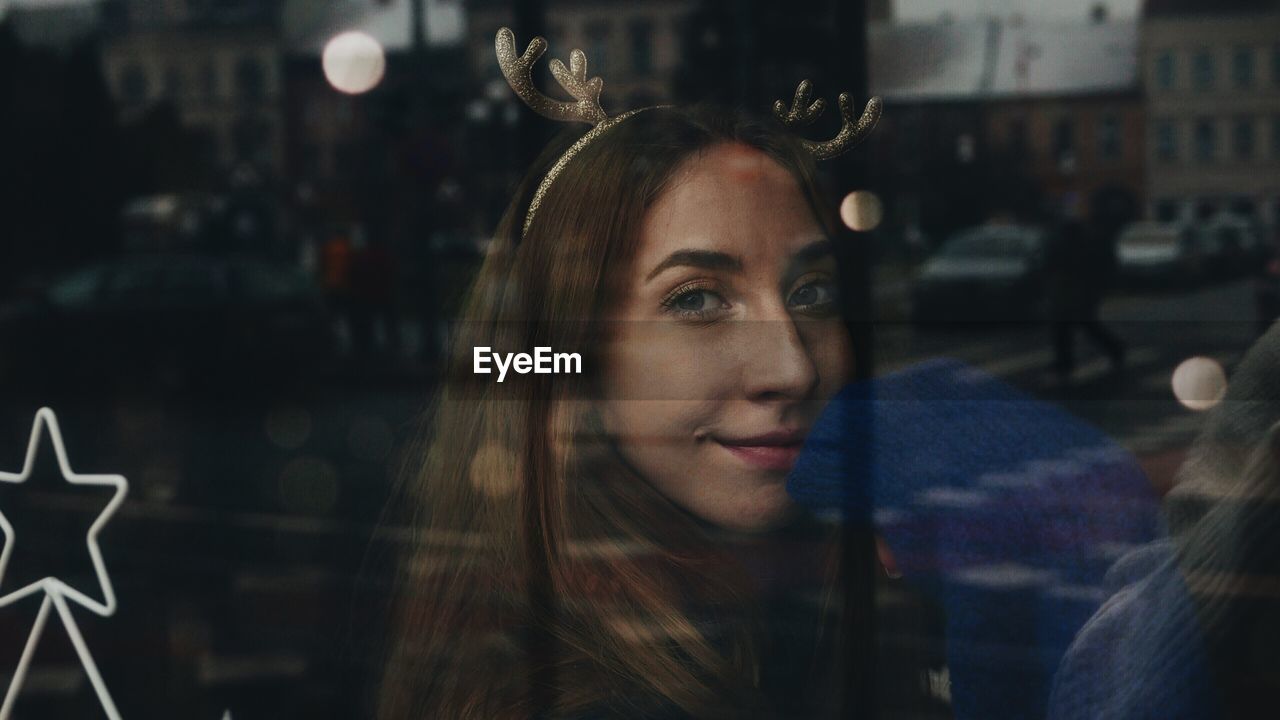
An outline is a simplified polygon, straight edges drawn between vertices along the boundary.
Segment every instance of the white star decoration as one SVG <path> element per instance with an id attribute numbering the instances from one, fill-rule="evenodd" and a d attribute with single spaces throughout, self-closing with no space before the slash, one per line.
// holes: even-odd
<path id="1" fill-rule="evenodd" d="M 31 474 L 43 430 L 47 428 L 55 450 L 61 474 L 67 482 L 78 485 L 110 486 L 116 488 L 113 496 L 88 531 L 86 542 L 103 596 L 102 603 L 89 597 L 57 578 L 46 577 L 0 596 L 0 608 L 42 591 L 45 597 L 0 710 L 0 720 L 8 720 L 51 610 L 55 607 L 107 715 L 111 720 L 121 720 L 119 715 L 67 604 L 68 599 L 105 618 L 115 613 L 118 604 L 97 543 L 98 534 L 122 503 L 128 489 L 127 479 L 119 475 L 76 474 L 71 470 L 55 414 L 47 407 L 37 411 L 24 465 L 21 473 L 0 472 L 0 482 L 19 484 L 27 481 Z M 4 547 L 0 554 L 0 588 L 15 542 L 15 534 L 12 526 L 0 508 L 0 528 L 4 534 Z"/>

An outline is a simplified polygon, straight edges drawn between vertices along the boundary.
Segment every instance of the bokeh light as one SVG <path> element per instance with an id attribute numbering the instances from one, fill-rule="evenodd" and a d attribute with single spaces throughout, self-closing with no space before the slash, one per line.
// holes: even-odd
<path id="1" fill-rule="evenodd" d="M 880 198 L 873 192 L 860 190 L 851 192 L 843 199 L 840 208 L 840 215 L 842 220 L 850 229 L 860 232 L 867 232 L 873 230 L 880 224 L 883 214 L 883 207 Z"/>
<path id="2" fill-rule="evenodd" d="M 390 455 L 394 440 L 392 428 L 386 421 L 378 417 L 359 417 L 352 421 L 348 431 L 347 438 L 348 448 L 354 456 L 362 460 L 375 461 L 384 460 Z"/>
<path id="3" fill-rule="evenodd" d="M 377 86 L 382 79 L 386 68 L 385 52 L 381 44 L 374 38 L 365 33 L 350 30 L 333 37 L 325 46 L 322 58 L 323 71 L 327 81 L 336 89 L 347 94 L 358 94 L 366 92 Z"/>
<path id="4" fill-rule="evenodd" d="M 170 502 L 176 497 L 182 476 L 182 466 L 180 454 L 172 451 L 168 451 L 151 458 L 142 466 L 139 481 L 140 495 L 148 500 L 163 503 Z"/>
<path id="5" fill-rule="evenodd" d="M 1187 408 L 1199 411 L 1210 409 L 1220 402 L 1227 390 L 1227 382 L 1226 375 L 1220 363 L 1209 357 L 1192 357 L 1180 363 L 1173 373 L 1171 385 L 1176 399 Z"/>
<path id="6" fill-rule="evenodd" d="M 280 503 L 287 512 L 302 514 L 325 514 L 331 511 L 336 504 L 338 493 L 338 473 L 333 464 L 321 458 L 308 456 L 302 456 L 292 460 L 283 468 L 279 481 L 278 490 Z"/>
<path id="7" fill-rule="evenodd" d="M 268 413 L 265 422 L 265 430 L 269 440 L 276 446 L 286 450 L 295 450 L 302 447 L 309 438 L 312 431 L 312 420 L 310 415 L 306 410 L 298 408 L 277 408 Z"/>

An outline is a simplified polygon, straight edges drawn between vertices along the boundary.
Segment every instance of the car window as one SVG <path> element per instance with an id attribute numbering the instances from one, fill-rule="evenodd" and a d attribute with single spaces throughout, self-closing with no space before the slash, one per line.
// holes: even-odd
<path id="1" fill-rule="evenodd" d="M 226 287 L 225 267 L 220 263 L 197 259 L 192 259 L 170 264 L 164 268 L 161 289 L 165 296 L 177 296 L 193 299 L 209 299 L 221 296 L 225 293 Z"/>
<path id="2" fill-rule="evenodd" d="M 132 300 L 154 294 L 159 288 L 161 280 L 161 267 L 158 261 L 148 260 L 125 264 L 114 267 L 106 284 L 105 300 L 110 301 Z"/>
<path id="3" fill-rule="evenodd" d="M 953 237 L 943 247 L 942 254 L 949 257 L 960 258 L 1012 258 L 1026 256 L 1038 246 L 1036 236 L 1026 233 L 979 231 Z"/>
<path id="4" fill-rule="evenodd" d="M 53 284 L 48 291 L 48 298 L 56 305 L 63 307 L 78 307 L 88 305 L 94 301 L 102 287 L 105 276 L 105 269 L 100 266 L 94 266 L 74 273 Z"/>
<path id="5" fill-rule="evenodd" d="M 242 298 L 253 301 L 292 299 L 304 297 L 314 291 L 310 281 L 301 271 L 286 267 L 276 266 L 255 262 L 242 262 L 235 265 L 235 279 L 238 293 Z"/>

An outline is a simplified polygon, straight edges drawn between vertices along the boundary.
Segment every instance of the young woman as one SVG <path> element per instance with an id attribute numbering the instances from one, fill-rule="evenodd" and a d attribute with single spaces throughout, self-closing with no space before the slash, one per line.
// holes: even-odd
<path id="1" fill-rule="evenodd" d="M 812 154 L 780 124 L 712 108 L 652 108 L 587 133 L 567 135 L 544 151 L 505 214 L 456 326 L 451 364 L 426 436 L 409 472 L 403 504 L 417 539 L 400 570 L 391 646 L 377 704 L 383 718 L 812 717 L 838 712 L 846 688 L 836 616 L 842 605 L 838 529 L 799 512 L 785 492 L 785 477 L 823 404 L 851 377 L 853 349 L 839 310 L 831 217 L 817 187 Z M 581 355 L 581 373 L 477 374 L 476 354 L 533 353 L 538 348 Z"/>

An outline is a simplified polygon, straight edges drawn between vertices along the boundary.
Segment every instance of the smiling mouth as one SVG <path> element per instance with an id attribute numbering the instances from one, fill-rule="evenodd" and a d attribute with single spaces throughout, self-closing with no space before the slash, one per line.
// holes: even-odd
<path id="1" fill-rule="evenodd" d="M 716 442 L 738 458 L 755 467 L 773 471 L 789 471 L 795 463 L 803 445 L 803 433 L 776 433 L 756 438 L 733 440 L 714 438 Z"/>

